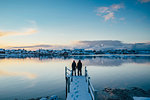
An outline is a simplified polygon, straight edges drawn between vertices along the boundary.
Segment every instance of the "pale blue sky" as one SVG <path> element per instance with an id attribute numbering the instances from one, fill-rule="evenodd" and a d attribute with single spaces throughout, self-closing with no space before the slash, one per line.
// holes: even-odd
<path id="1" fill-rule="evenodd" d="M 1 14 L 0 21 L 0 47 L 11 46 L 31 45 L 36 44 L 63 44 L 63 45 L 71 43 L 74 41 L 87 40 L 118 40 L 122 41 L 126 43 L 149 42 L 150 40 L 150 0 L 0 0 L 0 10 Z"/>

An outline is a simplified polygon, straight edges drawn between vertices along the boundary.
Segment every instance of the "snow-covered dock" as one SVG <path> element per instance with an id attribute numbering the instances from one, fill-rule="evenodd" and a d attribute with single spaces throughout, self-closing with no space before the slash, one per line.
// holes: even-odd
<path id="1" fill-rule="evenodd" d="M 90 81 L 90 78 L 87 73 L 86 66 L 85 69 L 85 75 L 83 76 L 72 76 L 72 70 L 71 70 L 66 67 L 65 68 L 66 85 L 66 100 L 96 100 L 97 94 L 97 92 L 93 87 Z"/>

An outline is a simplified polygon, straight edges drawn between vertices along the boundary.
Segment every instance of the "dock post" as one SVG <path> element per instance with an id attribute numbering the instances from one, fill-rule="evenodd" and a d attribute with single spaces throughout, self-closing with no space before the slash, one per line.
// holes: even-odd
<path id="1" fill-rule="evenodd" d="M 85 77 L 87 77 L 87 70 L 85 65 Z"/>
<path id="2" fill-rule="evenodd" d="M 90 94 L 90 87 L 89 89 L 90 83 L 90 79 L 89 81 L 90 77 L 89 76 L 87 80 L 88 84 L 88 91 Z"/>
<path id="3" fill-rule="evenodd" d="M 67 99 L 68 89 L 68 78 L 66 76 L 66 97 Z"/>
<path id="4" fill-rule="evenodd" d="M 68 77 L 68 94 L 70 91 L 70 77 Z"/>
<path id="5" fill-rule="evenodd" d="M 73 77 L 71 77 L 71 83 L 73 81 Z"/>
<path id="6" fill-rule="evenodd" d="M 95 90 L 94 93 L 94 100 L 97 100 L 97 90 Z"/>
<path id="7" fill-rule="evenodd" d="M 67 67 L 65 67 L 65 77 L 67 77 Z"/>
<path id="8" fill-rule="evenodd" d="M 71 83 L 73 80 L 73 73 L 71 69 L 71 73 L 70 77 L 71 75 L 70 79 L 71 77 Z"/>

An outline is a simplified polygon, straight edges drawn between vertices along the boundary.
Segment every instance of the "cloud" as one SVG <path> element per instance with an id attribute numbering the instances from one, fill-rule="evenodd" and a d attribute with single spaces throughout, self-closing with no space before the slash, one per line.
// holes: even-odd
<path id="1" fill-rule="evenodd" d="M 114 19 L 114 14 L 115 13 L 111 12 L 106 15 L 104 15 L 105 22 L 106 21 L 110 19 Z"/>
<path id="2" fill-rule="evenodd" d="M 122 21 L 126 19 L 123 17 L 118 19 Z"/>
<path id="3" fill-rule="evenodd" d="M 51 45 L 34 45 L 30 46 L 24 46 L 12 47 L 10 48 L 19 48 L 17 49 L 22 48 L 49 48 L 54 46 Z"/>
<path id="4" fill-rule="evenodd" d="M 35 49 L 33 50 L 42 49 L 40 48 L 45 49 L 64 49 L 64 48 L 68 49 L 66 48 L 70 49 L 71 47 L 72 46 L 60 45 L 50 45 L 44 44 L 41 44 L 37 45 L 33 45 L 23 46 L 9 47 L 9 49 L 33 49 L 31 50 Z"/>
<path id="5" fill-rule="evenodd" d="M 122 4 L 113 4 L 110 9 L 112 9 L 112 11 L 117 11 L 122 8 L 124 8 L 124 5 Z"/>
<path id="6" fill-rule="evenodd" d="M 31 24 L 32 27 L 37 27 L 37 22 L 34 20 L 27 20 L 27 22 Z"/>
<path id="7" fill-rule="evenodd" d="M 138 43 L 132 44 L 128 43 L 124 43 L 120 41 L 116 40 L 101 40 L 97 41 L 79 41 L 78 44 L 82 44 L 83 45 L 78 45 L 75 47 L 85 49 L 102 50 L 106 50 L 115 49 L 130 49 L 137 50 L 135 49 L 140 50 L 150 50 L 150 45 L 149 41 L 148 43 Z"/>
<path id="8" fill-rule="evenodd" d="M 16 36 L 29 35 L 33 34 L 38 32 L 37 28 L 37 24 L 36 21 L 32 20 L 30 20 L 26 21 L 30 24 L 30 27 L 21 29 L 22 30 L 11 30 L 9 31 L 5 30 L 7 31 L 3 30 L 0 29 L 0 37 L 7 36 L 11 36 L 9 35 L 13 36 L 12 35 Z"/>
<path id="9" fill-rule="evenodd" d="M 95 15 L 99 16 L 104 17 L 105 22 L 106 21 L 111 20 L 115 18 L 115 11 L 116 13 L 119 9 L 124 8 L 124 5 L 122 4 L 114 4 L 108 7 L 98 7 L 96 11 L 98 13 Z"/>
<path id="10" fill-rule="evenodd" d="M 146 3 L 150 2 L 150 0 L 137 0 L 142 3 Z"/>
<path id="11" fill-rule="evenodd" d="M 24 46 L 11 47 L 8 49 L 24 49 L 22 48 L 32 50 L 42 49 L 40 48 L 45 49 L 52 49 L 56 50 L 65 49 L 83 49 L 98 50 L 103 50 L 118 49 L 136 49 L 141 50 L 139 49 L 146 50 L 150 50 L 150 45 L 149 41 L 148 43 L 138 43 L 132 44 L 128 43 L 124 43 L 120 41 L 116 40 L 98 40 L 96 41 L 78 41 L 70 45 L 50 45 L 44 44 L 40 45 Z"/>
<path id="12" fill-rule="evenodd" d="M 15 35 L 28 35 L 33 34 L 37 32 L 38 32 L 38 30 L 34 28 L 28 28 L 23 31 L 18 32 L 20 31 L 6 31 L 0 30 L 0 37 L 4 36 Z"/>

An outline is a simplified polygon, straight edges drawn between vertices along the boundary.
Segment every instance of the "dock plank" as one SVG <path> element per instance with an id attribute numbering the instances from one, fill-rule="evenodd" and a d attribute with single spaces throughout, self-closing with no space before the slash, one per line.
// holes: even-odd
<path id="1" fill-rule="evenodd" d="M 86 81 L 85 76 L 73 76 L 73 80 L 70 85 L 70 93 L 67 94 L 67 100 L 92 100 L 90 93 L 88 91 L 88 85 Z"/>

